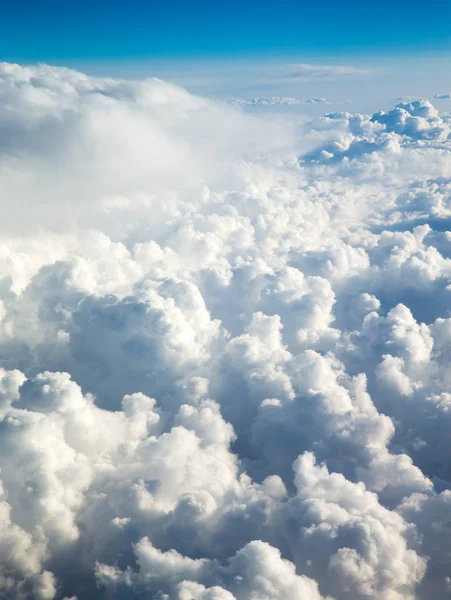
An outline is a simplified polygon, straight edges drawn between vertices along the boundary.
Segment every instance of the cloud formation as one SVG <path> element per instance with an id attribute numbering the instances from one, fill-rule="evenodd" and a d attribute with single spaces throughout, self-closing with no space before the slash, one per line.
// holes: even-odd
<path id="1" fill-rule="evenodd" d="M 245 99 L 234 99 L 228 100 L 229 104 L 241 106 L 258 106 L 297 105 L 322 104 L 330 104 L 323 98 L 309 98 L 301 99 L 290 97 L 271 97 L 263 98 L 255 97 L 257 98 Z"/>
<path id="2" fill-rule="evenodd" d="M 0 231 L 0 596 L 28 600 L 137 600 L 424 600 L 449 597 L 451 539 L 448 531 L 451 500 L 450 434 L 451 286 L 451 115 L 439 111 L 428 101 L 405 102 L 375 115 L 332 113 L 308 122 L 243 113 L 232 106 L 196 97 L 160 80 L 126 81 L 89 77 L 68 69 L 3 64 L 0 69 L 0 177 L 3 222 Z"/>
<path id="3" fill-rule="evenodd" d="M 329 65 L 317 65 L 301 63 L 302 64 L 295 64 L 287 65 L 284 69 L 288 76 L 295 78 L 310 79 L 326 79 L 353 76 L 369 75 L 373 72 L 371 69 L 351 66 Z"/>

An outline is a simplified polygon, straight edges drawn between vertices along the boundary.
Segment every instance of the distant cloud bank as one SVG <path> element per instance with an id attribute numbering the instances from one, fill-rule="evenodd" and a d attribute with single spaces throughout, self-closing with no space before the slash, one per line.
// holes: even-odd
<path id="1" fill-rule="evenodd" d="M 287 105 L 298 105 L 321 104 L 330 104 L 323 98 L 311 98 L 301 99 L 290 97 L 266 97 L 260 98 L 245 99 L 232 99 L 228 100 L 229 104 L 243 106 L 264 106 Z"/>
<path id="2" fill-rule="evenodd" d="M 373 70 L 365 68 L 361 68 L 350 66 L 326 65 L 320 65 L 304 64 L 296 64 L 286 65 L 282 70 L 286 75 L 295 78 L 306 78 L 313 79 L 336 78 L 352 76 L 368 75 L 375 72 Z"/>

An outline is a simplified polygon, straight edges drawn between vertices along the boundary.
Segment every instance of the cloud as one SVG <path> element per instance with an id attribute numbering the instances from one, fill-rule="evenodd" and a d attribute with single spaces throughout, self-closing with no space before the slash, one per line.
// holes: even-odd
<path id="1" fill-rule="evenodd" d="M 351 66 L 327 65 L 317 65 L 300 63 L 288 65 L 283 68 L 288 77 L 307 79 L 332 79 L 344 77 L 368 75 L 374 72 L 374 71 L 370 69 Z"/>
<path id="2" fill-rule="evenodd" d="M 2 218 L 0 248 L 0 596 L 22 600 L 81 600 L 154 597 L 170 600 L 425 600 L 449 595 L 450 419 L 451 172 L 450 151 L 451 116 L 424 100 L 405 102 L 375 114 L 330 113 L 306 122 L 199 98 L 161 80 L 127 81 L 90 77 L 68 69 L 3 64 L 0 69 L 0 175 Z M 352 74 L 324 69 L 303 65 L 301 71 L 321 77 Z M 255 99 L 271 105 L 285 98 Z"/>
<path id="3" fill-rule="evenodd" d="M 138 573 L 131 578 L 102 565 L 98 566 L 98 575 L 101 580 L 114 595 L 120 590 L 125 597 L 133 597 L 142 590 L 161 589 L 158 584 L 158 578 L 163 577 L 167 581 L 169 576 L 172 580 L 168 588 L 171 596 L 180 600 L 197 598 L 201 599 L 232 600 L 236 598 L 261 598 L 265 600 L 276 600 L 281 597 L 289 599 L 305 598 L 307 600 L 322 600 L 315 582 L 305 577 L 296 575 L 293 564 L 281 558 L 279 551 L 268 544 L 260 541 L 252 541 L 244 547 L 230 560 L 228 565 L 221 566 L 213 561 L 195 560 L 183 556 L 174 551 L 163 553 L 154 548 L 149 539 L 145 538 L 139 542 L 135 549 L 140 569 Z M 207 587 L 197 581 L 223 580 L 226 588 L 218 586 Z"/>
<path id="4" fill-rule="evenodd" d="M 300 99 L 289 97 L 270 97 L 266 98 L 238 99 L 234 99 L 228 100 L 229 104 L 241 106 L 269 106 L 286 105 L 290 106 L 295 105 L 324 104 L 330 104 L 323 98 L 312 98 Z"/>

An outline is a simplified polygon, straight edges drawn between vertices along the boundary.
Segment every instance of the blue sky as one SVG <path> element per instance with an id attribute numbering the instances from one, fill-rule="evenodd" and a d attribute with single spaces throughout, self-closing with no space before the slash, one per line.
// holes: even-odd
<path id="1" fill-rule="evenodd" d="M 451 48 L 451 3 L 446 0 L 432 0 L 426 4 L 407 0 L 373 2 L 350 0 L 320 0 L 305 2 L 298 0 L 230 0 L 226 1 L 136 0 L 92 0 L 64 1 L 48 0 L 37 1 L 3 0 L 0 24 L 0 59 L 20 62 L 115 59 L 165 59 L 258 56 L 280 56 L 304 53 L 315 56 L 338 54 L 351 56 L 377 52 L 414 52 L 420 50 L 443 50 Z"/>
<path id="2" fill-rule="evenodd" d="M 0 0 L 0 60 L 25 64 L 41 62 L 72 67 L 92 75 L 137 78 L 156 76 L 180 85 L 194 93 L 222 99 L 265 97 L 325 98 L 330 104 L 285 106 L 277 107 L 281 111 L 297 111 L 303 114 L 321 114 L 326 110 L 370 111 L 393 106 L 401 96 L 429 98 L 451 92 L 451 2 L 447 0 L 430 0 L 427 4 L 412 0 L 382 0 L 375 2 L 348 0 L 278 0 L 230 0 L 226 1 L 134 0 L 43 0 L 39 1 Z M 311 64 L 354 67 L 357 71 L 343 76 L 333 72 L 327 75 L 291 76 L 290 65 Z M 441 107 L 451 109 L 451 102 L 439 100 Z"/>

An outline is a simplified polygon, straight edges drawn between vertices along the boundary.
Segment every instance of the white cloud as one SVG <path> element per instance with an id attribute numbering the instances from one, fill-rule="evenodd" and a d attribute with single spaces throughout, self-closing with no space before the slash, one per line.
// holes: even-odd
<path id="1" fill-rule="evenodd" d="M 368 75 L 374 72 L 370 69 L 351 66 L 329 65 L 317 65 L 301 63 L 288 65 L 283 68 L 287 75 L 295 78 L 310 79 L 324 79 L 354 76 Z"/>
<path id="2" fill-rule="evenodd" d="M 298 105 L 321 104 L 330 104 L 323 98 L 308 98 L 302 99 L 290 97 L 261 97 L 263 98 L 255 97 L 257 98 L 245 99 L 232 99 L 228 101 L 230 105 L 247 106 L 269 106 L 286 105 L 291 106 Z"/>
<path id="3" fill-rule="evenodd" d="M 374 115 L 332 113 L 307 123 L 212 102 L 158 80 L 124 81 L 89 77 L 67 69 L 2 64 L 0 71 L 0 172 L 2 223 L 0 239 L 0 596 L 30 600 L 137 598 L 146 596 L 171 600 L 362 600 L 424 600 L 449 594 L 449 512 L 451 480 L 448 445 L 451 432 L 450 362 L 451 358 L 450 144 L 451 118 L 427 101 L 404 102 Z M 312 77 L 356 75 L 355 69 L 301 65 L 297 72 Z M 258 98 L 255 103 L 277 103 L 285 98 Z"/>

